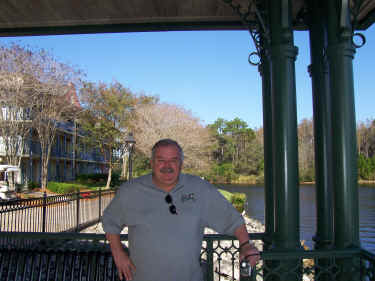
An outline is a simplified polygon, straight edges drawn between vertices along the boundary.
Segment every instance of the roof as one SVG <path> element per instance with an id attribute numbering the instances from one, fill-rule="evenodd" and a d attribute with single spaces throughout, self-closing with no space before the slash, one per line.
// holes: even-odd
<path id="1" fill-rule="evenodd" d="M 241 22 L 239 17 L 228 4 L 229 0 L 187 0 L 183 1 L 169 0 L 46 0 L 0 0 L 0 36 L 35 35 L 60 34 L 142 31 L 183 30 L 213 30 L 236 29 L 245 29 Z M 359 23 L 359 29 L 367 29 L 375 20 L 375 0 L 362 0 L 357 19 Z M 303 10 L 307 0 L 293 0 L 293 17 L 295 24 L 294 29 L 306 29 L 307 27 L 304 23 L 297 20 Z M 248 0 L 232 0 L 241 3 L 243 7 L 247 7 Z M 351 0 L 352 4 L 358 1 Z"/>

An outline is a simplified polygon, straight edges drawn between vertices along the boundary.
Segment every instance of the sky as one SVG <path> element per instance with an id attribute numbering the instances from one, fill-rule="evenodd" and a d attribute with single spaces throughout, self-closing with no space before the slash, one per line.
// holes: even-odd
<path id="1" fill-rule="evenodd" d="M 14 43 L 47 50 L 61 62 L 68 63 L 86 72 L 86 80 L 93 82 L 107 82 L 118 81 L 133 92 L 159 96 L 161 102 L 178 105 L 188 110 L 205 125 L 213 123 L 217 118 L 231 120 L 237 117 L 245 121 L 253 129 L 262 127 L 262 107 L 261 78 L 256 67 L 248 64 L 248 56 L 255 48 L 248 31 L 173 31 L 167 32 L 122 33 L 110 34 L 74 35 L 20 37 L 0 37 L 0 44 Z M 353 63 L 356 113 L 357 122 L 375 118 L 374 73 L 375 27 L 371 26 L 367 31 L 362 32 L 366 37 L 366 44 L 357 50 Z M 311 80 L 306 69 L 310 63 L 309 42 L 308 32 L 297 31 L 294 35 L 294 43 L 299 48 L 296 64 L 297 117 L 299 122 L 305 118 L 312 118 L 312 101 Z"/>

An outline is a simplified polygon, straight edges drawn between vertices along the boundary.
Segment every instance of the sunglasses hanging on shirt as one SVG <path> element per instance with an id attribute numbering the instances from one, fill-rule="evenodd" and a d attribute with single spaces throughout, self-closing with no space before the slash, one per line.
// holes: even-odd
<path id="1" fill-rule="evenodd" d="M 176 215 L 177 215 L 177 211 L 176 206 L 173 204 L 173 200 L 171 195 L 169 194 L 167 194 L 165 198 L 166 203 L 169 205 L 170 205 L 169 208 L 170 213 Z"/>

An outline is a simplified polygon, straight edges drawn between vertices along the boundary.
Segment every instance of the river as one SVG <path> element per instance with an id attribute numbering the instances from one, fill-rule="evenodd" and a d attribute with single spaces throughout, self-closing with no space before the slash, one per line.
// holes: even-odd
<path id="1" fill-rule="evenodd" d="M 360 185 L 359 190 L 359 204 L 360 226 L 360 234 L 361 244 L 363 248 L 372 252 L 375 253 L 375 186 Z M 316 230 L 316 208 L 315 185 L 300 185 L 300 239 L 306 241 L 306 245 L 311 248 L 313 247 L 313 243 L 312 238 L 315 234 Z M 257 219 L 264 223 L 264 187 L 262 186 L 234 185 L 227 185 L 219 187 L 231 192 L 241 192 L 246 194 L 248 200 L 247 211 L 250 217 Z"/>

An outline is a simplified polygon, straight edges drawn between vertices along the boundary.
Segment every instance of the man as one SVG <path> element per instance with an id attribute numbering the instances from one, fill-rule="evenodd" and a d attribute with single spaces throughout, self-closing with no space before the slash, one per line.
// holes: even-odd
<path id="1" fill-rule="evenodd" d="M 236 236 L 240 243 L 240 260 L 245 258 L 254 266 L 259 259 L 259 252 L 249 241 L 247 230 L 242 217 L 235 209 L 217 190 L 214 186 L 198 177 L 181 173 L 183 161 L 183 151 L 177 142 L 169 139 L 162 139 L 153 146 L 151 160 L 152 174 L 140 177 L 120 187 L 119 191 L 104 212 L 102 221 L 104 230 L 110 243 L 112 253 L 119 275 L 120 279 L 143 281 L 203 281 L 202 271 L 200 267 L 200 255 L 203 236 L 205 227 L 209 227 L 219 232 Z M 121 243 L 119 234 L 125 225 L 129 228 L 129 255 L 125 252 Z"/>

